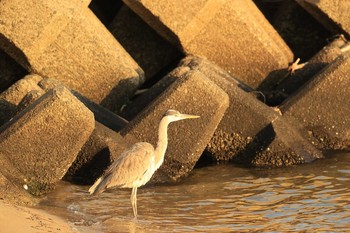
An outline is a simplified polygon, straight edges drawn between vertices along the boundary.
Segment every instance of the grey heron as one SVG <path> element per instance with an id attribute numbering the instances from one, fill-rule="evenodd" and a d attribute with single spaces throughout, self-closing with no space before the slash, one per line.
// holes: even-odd
<path id="1" fill-rule="evenodd" d="M 96 180 L 89 190 L 90 194 L 100 194 L 108 188 L 116 186 L 122 188 L 132 188 L 131 199 L 134 217 L 137 217 L 137 188 L 145 184 L 149 181 L 156 170 L 162 165 L 167 147 L 168 141 L 168 137 L 167 133 L 168 125 L 172 122 L 185 119 L 196 118 L 200 116 L 183 114 L 175 110 L 168 110 L 160 121 L 158 133 L 158 141 L 155 149 L 150 143 L 144 142 L 138 142 L 122 153 L 121 156 L 110 165 L 101 177 Z"/>

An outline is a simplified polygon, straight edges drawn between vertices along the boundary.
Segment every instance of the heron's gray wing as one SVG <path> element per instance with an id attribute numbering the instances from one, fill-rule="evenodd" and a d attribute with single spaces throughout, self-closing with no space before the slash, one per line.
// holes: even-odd
<path id="1" fill-rule="evenodd" d="M 152 145 L 144 142 L 140 142 L 135 144 L 123 153 L 121 155 L 118 159 L 114 161 L 101 177 L 91 186 L 89 190 L 90 194 L 97 194 L 102 192 L 106 189 L 110 187 L 116 186 L 121 187 L 132 187 L 136 186 L 138 187 L 146 183 L 151 177 L 154 171 L 154 149 Z"/>
<path id="2" fill-rule="evenodd" d="M 106 172 L 105 176 L 108 175 L 110 180 L 107 185 L 107 188 L 114 186 L 125 187 L 131 187 L 135 186 L 135 182 L 141 182 L 142 184 L 136 186 L 140 186 L 148 181 L 150 178 L 145 182 L 143 184 L 143 179 L 148 178 L 144 176 L 147 175 L 154 165 L 154 148 L 151 144 L 143 142 L 135 144 L 129 149 L 122 154 L 109 168 Z"/>

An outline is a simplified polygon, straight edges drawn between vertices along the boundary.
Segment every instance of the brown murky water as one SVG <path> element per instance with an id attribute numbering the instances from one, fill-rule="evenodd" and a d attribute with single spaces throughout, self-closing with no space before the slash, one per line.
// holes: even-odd
<path id="1" fill-rule="evenodd" d="M 280 169 L 250 169 L 242 168 L 232 165 L 220 165 L 197 169 L 184 181 L 175 185 L 147 186 L 138 190 L 138 207 L 139 215 L 137 221 L 133 219 L 130 198 L 131 190 L 125 189 L 118 189 L 110 190 L 97 197 L 87 195 L 87 187 L 64 183 L 41 204 L 43 209 L 67 219 L 78 230 L 82 232 L 104 232 L 108 233 L 117 232 L 255 232 L 284 232 L 288 231 L 299 232 L 342 232 L 350 230 L 350 153 L 338 153 L 310 164 Z"/>

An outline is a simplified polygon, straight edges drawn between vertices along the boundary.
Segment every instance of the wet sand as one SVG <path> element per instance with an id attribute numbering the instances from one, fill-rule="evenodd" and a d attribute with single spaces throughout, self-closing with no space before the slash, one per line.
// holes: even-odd
<path id="1" fill-rule="evenodd" d="M 46 233 L 50 232 L 52 233 L 61 232 L 68 233 L 79 232 L 75 230 L 67 223 L 62 219 L 53 215 L 47 213 L 41 210 L 8 204 L 0 200 L 0 232 L 15 233 L 24 233 L 22 232 L 31 233 Z"/>

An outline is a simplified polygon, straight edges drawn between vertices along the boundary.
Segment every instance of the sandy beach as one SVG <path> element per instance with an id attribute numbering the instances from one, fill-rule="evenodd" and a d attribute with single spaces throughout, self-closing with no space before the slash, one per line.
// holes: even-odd
<path id="1" fill-rule="evenodd" d="M 77 233 L 78 231 L 73 229 L 71 226 L 62 219 L 56 216 L 49 214 L 44 211 L 26 207 L 17 206 L 0 201 L 0 231 L 8 233 L 24 233 L 22 232 L 31 233 L 58 233 L 62 232 L 67 233 Z"/>

